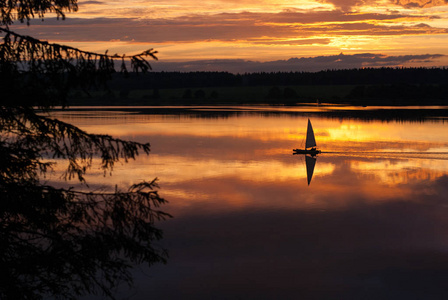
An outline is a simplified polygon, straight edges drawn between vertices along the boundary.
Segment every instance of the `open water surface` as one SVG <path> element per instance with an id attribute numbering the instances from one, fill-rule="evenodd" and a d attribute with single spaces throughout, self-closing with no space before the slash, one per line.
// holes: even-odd
<path id="1" fill-rule="evenodd" d="M 446 107 L 372 109 L 368 108 L 341 108 L 297 107 L 292 108 L 246 107 L 203 108 L 185 107 L 181 108 L 117 108 L 77 109 L 53 112 L 54 116 L 78 126 L 89 132 L 109 134 L 120 138 L 152 143 L 151 154 L 125 164 L 117 164 L 111 177 L 94 167 L 86 179 L 92 189 L 126 188 L 136 182 L 158 178 L 160 193 L 170 203 L 161 208 L 175 217 L 158 224 L 164 231 L 164 238 L 160 243 L 168 249 L 170 257 L 166 265 L 156 265 L 149 269 L 142 266 L 135 267 L 135 288 L 117 291 L 117 295 L 131 299 L 448 299 L 448 120 Z M 304 155 L 292 155 L 292 148 L 303 148 L 308 117 L 312 121 L 318 147 L 322 152 L 317 158 L 312 180 L 308 186 Z"/>

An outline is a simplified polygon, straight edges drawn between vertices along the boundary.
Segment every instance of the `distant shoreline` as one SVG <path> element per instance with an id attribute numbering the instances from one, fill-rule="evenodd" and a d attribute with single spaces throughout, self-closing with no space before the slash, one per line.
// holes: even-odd
<path id="1" fill-rule="evenodd" d="M 248 105 L 244 106 L 232 105 L 168 106 L 73 106 L 66 108 L 55 108 L 54 111 L 67 112 L 93 112 L 108 112 L 115 113 L 128 112 L 133 114 L 144 115 L 162 115 L 191 116 L 195 118 L 227 118 L 241 115 L 264 114 L 283 116 L 301 116 L 337 119 L 354 119 L 366 121 L 383 121 L 387 122 L 391 121 L 422 122 L 430 121 L 435 122 L 448 122 L 448 106 L 371 106 L 364 107 L 340 105 L 324 105 L 319 106 L 315 105 L 301 106 L 292 106 Z"/>
<path id="2" fill-rule="evenodd" d="M 384 106 L 423 105 L 448 105 L 448 68 L 371 68 L 369 69 L 331 70 L 316 72 L 290 72 L 233 74 L 225 72 L 152 72 L 144 74 L 131 73 L 126 75 L 114 74 L 106 89 L 75 90 L 70 94 L 68 104 L 72 106 L 102 106 L 106 105 L 133 106 L 220 105 L 303 105 L 307 103 L 323 103 L 362 106 L 379 105 Z"/>

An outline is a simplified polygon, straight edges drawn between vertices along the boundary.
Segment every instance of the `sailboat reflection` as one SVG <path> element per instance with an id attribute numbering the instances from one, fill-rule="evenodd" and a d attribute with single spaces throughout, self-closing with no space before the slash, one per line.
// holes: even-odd
<path id="1" fill-rule="evenodd" d="M 305 155 L 305 159 L 307 175 L 307 179 L 308 185 L 310 184 L 313 174 L 316 162 L 316 155 L 320 153 L 321 153 L 321 151 L 316 149 L 316 142 L 313 129 L 310 120 L 308 119 L 307 133 L 306 136 L 305 149 L 293 149 L 293 155 L 298 154 L 303 154 Z"/>
<path id="2" fill-rule="evenodd" d="M 306 168 L 307 174 L 307 181 L 309 186 L 313 175 L 313 174 L 316 162 L 316 157 L 308 156 L 310 155 L 305 155 Z"/>

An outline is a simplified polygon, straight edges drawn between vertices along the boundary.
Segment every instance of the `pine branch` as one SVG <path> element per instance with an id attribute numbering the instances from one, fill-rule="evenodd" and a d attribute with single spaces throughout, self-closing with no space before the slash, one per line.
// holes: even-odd
<path id="1" fill-rule="evenodd" d="M 18 20 L 23 23 L 25 20 L 29 26 L 30 20 L 37 17 L 43 19 L 46 13 L 54 12 L 58 18 L 65 19 L 65 12 L 76 12 L 78 9 L 77 0 L 35 0 L 31 1 L 27 0 L 9 0 L 7 1 L 1 1 L 0 4 L 1 11 L 0 18 L 0 25 L 10 25 L 14 23 L 14 20 Z"/>
<path id="2" fill-rule="evenodd" d="M 152 69 L 145 57 L 149 57 L 157 61 L 157 50 L 149 49 L 134 55 L 120 55 L 116 54 L 110 55 L 107 52 L 103 54 L 82 50 L 69 46 L 39 40 L 29 36 L 19 34 L 4 28 L 0 28 L 0 32 L 7 34 L 3 37 L 3 44 L 0 44 L 0 63 L 23 63 L 29 67 L 18 71 L 23 71 L 27 72 L 34 71 L 48 72 L 53 71 L 60 73 L 64 72 L 83 71 L 84 69 L 111 72 L 115 71 L 113 63 L 114 59 L 122 59 L 122 71 L 126 72 L 127 68 L 124 62 L 129 60 L 134 71 L 140 71 L 145 72 Z"/>
<path id="3" fill-rule="evenodd" d="M 38 105 L 42 108 L 57 105 L 64 106 L 69 90 L 76 88 L 88 89 L 94 87 L 105 87 L 112 74 L 118 71 L 124 74 L 128 73 L 128 63 L 134 72 L 147 72 L 153 69 L 146 58 L 157 60 L 157 51 L 150 49 L 134 55 L 121 55 L 115 54 L 111 55 L 107 53 L 101 54 L 82 50 L 72 47 L 39 40 L 29 36 L 19 34 L 4 28 L 0 28 L 0 33 L 4 34 L 3 41 L 0 45 L 0 89 L 4 92 L 3 101 L 8 102 L 15 106 L 33 106 Z M 121 65 L 119 70 L 115 66 L 115 60 L 121 60 Z"/>

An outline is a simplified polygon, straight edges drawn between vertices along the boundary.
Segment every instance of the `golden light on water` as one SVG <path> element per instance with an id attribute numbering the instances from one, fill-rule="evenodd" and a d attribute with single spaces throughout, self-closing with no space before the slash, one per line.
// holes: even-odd
<path id="1" fill-rule="evenodd" d="M 362 174 L 370 174 L 374 176 L 381 182 L 390 186 L 394 186 L 402 184 L 407 184 L 412 182 L 425 181 L 433 181 L 448 174 L 448 160 L 437 160 L 421 159 L 409 160 L 403 159 L 398 161 L 385 160 L 381 160 L 373 162 L 364 162 L 356 161 L 351 163 L 351 168 L 355 171 Z"/>
<path id="2" fill-rule="evenodd" d="M 318 148 L 324 152 L 317 157 L 311 184 L 307 186 L 307 169 L 304 157 L 300 155 L 292 155 L 292 149 L 302 147 L 308 118 L 286 115 L 265 117 L 257 114 L 246 114 L 217 118 L 199 118 L 188 115 L 135 115 L 124 112 L 117 112 L 67 115 L 67 119 L 89 132 L 107 133 L 117 137 L 151 143 L 152 149 L 150 156 L 141 156 L 126 164 L 116 164 L 111 178 L 96 167 L 91 169 L 87 178 L 90 186 L 100 189 L 113 189 L 116 183 L 121 189 L 139 181 L 159 178 L 162 193 L 172 202 L 177 203 L 171 208 L 181 215 L 199 205 L 210 211 L 228 211 L 234 209 L 281 207 L 335 209 L 352 205 L 361 198 L 365 203 L 404 201 L 413 201 L 412 195 L 416 189 L 422 193 L 431 193 L 431 187 L 420 188 L 448 176 L 448 133 L 441 122 L 390 122 L 312 118 Z M 99 166 L 97 159 L 94 165 Z"/>
<path id="3" fill-rule="evenodd" d="M 251 298 L 284 299 L 294 299 L 305 290 L 311 298 L 333 299 L 337 290 L 342 299 L 372 298 L 387 299 L 389 294 L 425 299 L 429 292 L 446 295 L 447 243 L 448 134 L 445 108 L 439 108 L 434 119 L 359 119 L 360 115 L 384 117 L 382 109 L 364 108 L 349 112 L 327 107 L 328 111 L 281 107 L 225 108 L 153 108 L 112 109 L 83 112 L 76 110 L 53 114 L 90 132 L 111 134 L 117 137 L 151 143 L 151 152 L 127 163 L 117 163 L 110 177 L 101 170 L 99 158 L 95 158 L 86 178 L 91 191 L 125 190 L 134 183 L 158 179 L 158 193 L 170 203 L 159 208 L 174 217 L 156 224 L 163 230 L 164 238 L 159 242 L 167 246 L 170 256 L 167 265 L 152 267 L 137 281 L 139 298 L 145 299 L 156 291 L 161 299 L 182 299 L 183 294 L 173 294 L 167 297 L 167 287 L 203 298 L 213 295 L 240 296 L 242 291 Z M 313 126 L 317 147 L 323 151 L 315 157 L 293 154 L 292 149 L 301 148 L 309 118 Z M 75 185 L 76 181 L 62 182 L 56 176 L 65 166 L 56 166 L 54 177 L 43 178 L 51 183 Z M 396 109 L 405 115 L 409 112 Z"/>

